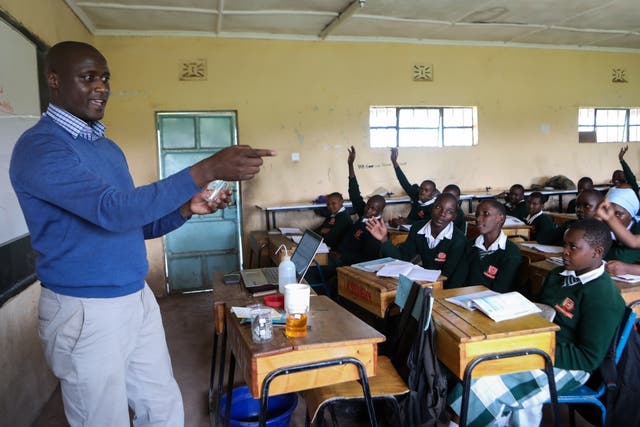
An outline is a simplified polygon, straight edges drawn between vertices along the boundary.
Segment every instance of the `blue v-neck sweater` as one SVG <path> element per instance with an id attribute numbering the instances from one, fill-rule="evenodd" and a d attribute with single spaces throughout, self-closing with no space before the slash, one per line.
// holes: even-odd
<path id="1" fill-rule="evenodd" d="M 37 254 L 37 275 L 44 286 L 60 294 L 81 297 L 110 298 L 129 294 L 142 289 L 148 268 L 144 239 L 158 237 L 182 225 L 185 221 L 179 213 L 179 207 L 200 190 L 195 184 L 187 168 L 167 178 L 148 185 L 135 187 L 123 153 L 114 142 L 104 137 L 91 141 L 80 136 L 75 139 L 45 114 L 36 125 L 25 132 L 15 145 L 10 164 L 10 177 L 31 234 L 32 244 Z"/>

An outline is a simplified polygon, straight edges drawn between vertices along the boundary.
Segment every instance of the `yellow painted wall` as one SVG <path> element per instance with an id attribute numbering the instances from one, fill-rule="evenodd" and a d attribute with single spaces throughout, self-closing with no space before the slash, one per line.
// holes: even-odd
<path id="1" fill-rule="evenodd" d="M 0 9 L 6 12 L 46 43 L 52 45 L 60 41 L 67 40 L 71 40 L 82 41 L 91 43 L 93 40 L 93 36 L 69 8 L 63 0 L 0 0 Z"/>
<path id="2" fill-rule="evenodd" d="M 474 105 L 478 107 L 480 145 L 468 148 L 401 150 L 400 159 L 409 178 L 416 181 L 430 176 L 441 186 L 454 181 L 467 191 L 492 186 L 496 191 L 518 181 L 526 186 L 561 172 L 576 181 L 580 176 L 589 175 L 597 182 L 606 182 L 617 165 L 618 144 L 577 144 L 577 106 L 638 106 L 640 102 L 640 54 L 510 48 L 216 39 L 206 38 L 97 37 L 96 42 L 109 61 L 112 73 L 112 94 L 105 119 L 110 136 L 124 147 L 138 185 L 157 179 L 156 143 L 154 112 L 170 110 L 238 110 L 239 143 L 276 149 L 281 156 L 267 160 L 263 173 L 243 187 L 244 231 L 264 228 L 264 217 L 253 205 L 311 200 L 321 193 L 337 190 L 347 193 L 346 147 L 352 144 L 358 149 L 357 163 L 375 166 L 357 171 L 364 194 L 381 185 L 401 193 L 389 162 L 387 149 L 368 149 L 368 109 L 370 105 Z M 179 82 L 178 75 L 180 61 L 204 57 L 209 65 L 207 82 Z M 160 280 L 163 271 L 161 242 L 149 243 L 152 270 L 150 281 Z M 412 82 L 412 64 L 433 63 L 434 82 Z M 305 223 L 316 221 L 311 214 L 287 214 L 278 223 Z M 611 83 L 612 68 L 625 68 L 630 83 Z M 634 145 L 627 158 L 633 167 L 640 164 L 640 155 Z M 291 152 L 300 152 L 301 162 L 291 162 Z"/>

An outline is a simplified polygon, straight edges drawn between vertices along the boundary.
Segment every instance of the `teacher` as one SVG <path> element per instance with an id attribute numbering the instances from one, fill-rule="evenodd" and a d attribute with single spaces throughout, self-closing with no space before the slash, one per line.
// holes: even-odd
<path id="1" fill-rule="evenodd" d="M 144 239 L 159 237 L 181 226 L 194 214 L 208 214 L 227 206 L 232 195 L 228 190 L 212 201 L 206 199 L 211 193 L 202 190 L 211 180 L 248 180 L 259 172 L 263 156 L 276 155 L 273 151 L 241 146 L 227 148 L 167 178 L 148 185 L 135 187 L 123 153 L 115 143 L 104 136 L 105 126 L 101 123 L 110 92 L 110 73 L 105 57 L 90 44 L 68 41 L 54 45 L 47 53 L 45 71 L 51 102 L 39 122 L 23 134 L 15 145 L 10 164 L 10 178 L 24 214 L 37 255 L 37 273 L 42 285 L 39 307 L 39 332 L 48 364 L 60 380 L 66 417 L 71 426 L 129 426 L 129 406 L 134 413 L 136 426 L 184 426 L 184 412 L 180 391 L 174 378 L 158 305 L 145 280 L 148 268 Z"/>

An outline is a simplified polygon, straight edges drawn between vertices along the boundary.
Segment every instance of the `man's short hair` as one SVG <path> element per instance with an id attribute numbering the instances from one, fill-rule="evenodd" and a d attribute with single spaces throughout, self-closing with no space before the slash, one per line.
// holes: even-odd
<path id="1" fill-rule="evenodd" d="M 87 51 L 88 50 L 94 51 L 100 54 L 100 52 L 93 46 L 84 42 L 72 41 L 65 41 L 58 43 L 48 49 L 45 58 L 45 73 L 47 73 L 58 70 L 62 63 L 67 62 L 69 55 L 73 52 L 83 50 Z"/>
<path id="2" fill-rule="evenodd" d="M 583 230 L 584 234 L 583 238 L 592 248 L 601 247 L 603 250 L 603 256 L 608 252 L 612 245 L 611 230 L 607 224 L 594 218 L 589 219 L 585 219 L 572 222 L 568 227 L 567 231 L 572 230 Z"/>
<path id="3" fill-rule="evenodd" d="M 433 185 L 434 189 L 436 186 L 436 185 L 434 181 L 429 179 L 427 179 L 422 181 L 421 185 L 424 184 L 429 184 Z"/>
<path id="4" fill-rule="evenodd" d="M 515 184 L 510 187 L 510 190 L 519 190 L 523 192 L 525 191 L 524 186 L 523 186 L 520 184 Z"/>
<path id="5" fill-rule="evenodd" d="M 339 199 L 343 200 L 343 197 L 341 193 L 337 192 L 333 192 L 325 196 L 328 198 L 326 199 L 333 197 L 339 198 Z"/>

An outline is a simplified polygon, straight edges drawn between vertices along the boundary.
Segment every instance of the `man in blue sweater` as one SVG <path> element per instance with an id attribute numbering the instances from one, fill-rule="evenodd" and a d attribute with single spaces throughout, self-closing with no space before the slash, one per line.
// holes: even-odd
<path id="1" fill-rule="evenodd" d="M 129 426 L 129 406 L 135 412 L 135 426 L 183 426 L 184 413 L 180 391 L 174 379 L 157 301 L 144 280 L 148 267 L 144 240 L 161 236 L 181 226 L 194 214 L 208 214 L 227 205 L 231 192 L 225 192 L 211 202 L 206 199 L 210 194 L 202 189 L 211 181 L 249 179 L 259 172 L 263 156 L 275 155 L 272 151 L 240 146 L 228 148 L 167 178 L 148 185 L 135 187 L 123 153 L 114 142 L 104 136 L 105 127 L 101 124 L 109 94 L 109 71 L 106 60 L 92 45 L 76 42 L 62 42 L 52 47 L 47 54 L 46 73 L 51 102 L 39 122 L 21 136 L 14 149 L 10 167 L 10 177 L 28 225 L 37 257 L 37 273 L 42 285 L 39 310 L 39 331 L 47 360 L 54 374 L 60 379 L 66 416 L 71 426 Z"/>

